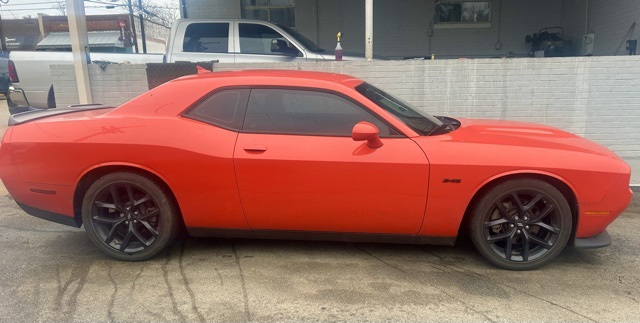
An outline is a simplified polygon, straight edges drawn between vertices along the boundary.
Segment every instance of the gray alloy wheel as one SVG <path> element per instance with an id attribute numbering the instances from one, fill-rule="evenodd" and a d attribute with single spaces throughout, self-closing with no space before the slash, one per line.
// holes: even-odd
<path id="1" fill-rule="evenodd" d="M 94 182 L 87 191 L 83 200 L 82 209 L 82 220 L 89 237 L 99 250 L 111 257 L 121 260 L 136 261 L 149 259 L 157 254 L 173 241 L 177 235 L 179 227 L 178 222 L 179 213 L 173 200 L 154 179 L 139 174 L 124 172 L 107 174 Z"/>
<path id="2" fill-rule="evenodd" d="M 528 270 L 540 267 L 548 263 L 560 254 L 566 245 L 571 234 L 572 228 L 572 217 L 570 207 L 561 192 L 549 183 L 534 179 L 517 179 L 497 185 L 486 193 L 474 207 L 470 225 L 470 232 L 472 241 L 480 254 L 496 266 L 511 270 Z"/>

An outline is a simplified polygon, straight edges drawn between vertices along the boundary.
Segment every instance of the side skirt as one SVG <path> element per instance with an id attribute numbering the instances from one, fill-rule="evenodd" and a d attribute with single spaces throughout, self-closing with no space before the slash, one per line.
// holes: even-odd
<path id="1" fill-rule="evenodd" d="M 254 230 L 207 228 L 188 227 L 188 232 L 191 236 L 198 237 L 240 238 L 258 239 L 297 240 L 324 241 L 362 242 L 409 244 L 447 245 L 452 247 L 457 237 L 441 237 L 410 235 L 386 234 L 346 233 L 303 231 Z"/>

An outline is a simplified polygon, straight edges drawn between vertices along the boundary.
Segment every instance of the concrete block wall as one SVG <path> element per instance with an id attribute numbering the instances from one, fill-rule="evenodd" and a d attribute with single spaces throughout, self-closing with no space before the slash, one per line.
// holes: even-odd
<path id="1" fill-rule="evenodd" d="M 322 71 L 346 74 L 361 78 L 402 98 L 430 114 L 458 117 L 504 119 L 545 124 L 584 136 L 609 148 L 625 159 L 634 169 L 632 183 L 640 185 L 640 56 L 606 57 L 534 58 L 500 59 L 439 60 L 321 62 L 216 64 L 214 71 L 245 69 L 289 69 Z M 106 75 L 95 66 L 91 66 L 91 73 L 95 102 L 119 104 L 143 92 L 147 83 L 143 65 L 116 65 L 107 67 Z M 69 98 L 74 94 L 60 93 L 61 89 L 76 89 L 68 83 L 73 81 L 73 66 L 53 67 L 54 85 L 59 105 L 69 104 Z"/>
<path id="2" fill-rule="evenodd" d="M 94 64 L 89 64 L 89 72 L 92 95 L 94 102 L 108 104 L 116 106 L 120 105 L 148 90 L 148 86 L 146 74 L 146 65 L 142 64 L 110 64 L 103 70 L 98 66 Z M 75 74 L 73 65 L 51 65 L 51 72 L 57 107 L 63 107 L 79 103 Z"/>
<path id="3" fill-rule="evenodd" d="M 474 118 L 506 119 L 547 124 L 586 137 L 607 147 L 626 160 L 633 168 L 633 183 L 640 183 L 640 56 L 620 56 L 616 57 L 529 58 L 507 59 L 385 61 L 278 63 L 232 64 L 218 64 L 215 70 L 267 68 L 311 70 L 333 72 L 351 75 L 361 78 L 400 97 L 430 114 Z"/>

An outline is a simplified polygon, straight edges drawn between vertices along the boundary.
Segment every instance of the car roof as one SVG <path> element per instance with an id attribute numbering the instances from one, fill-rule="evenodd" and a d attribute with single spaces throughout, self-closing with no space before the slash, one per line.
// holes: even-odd
<path id="1" fill-rule="evenodd" d="M 206 79 L 237 78 L 245 78 L 249 79 L 256 78 L 268 78 L 273 80 L 277 79 L 281 82 L 296 84 L 300 80 L 311 81 L 315 81 L 337 83 L 352 86 L 365 82 L 355 77 L 343 74 L 323 72 L 292 70 L 275 70 L 259 69 L 257 70 L 241 70 L 205 72 L 199 72 L 199 74 L 182 77 L 181 80 Z M 248 79 L 247 85 L 251 83 Z"/>

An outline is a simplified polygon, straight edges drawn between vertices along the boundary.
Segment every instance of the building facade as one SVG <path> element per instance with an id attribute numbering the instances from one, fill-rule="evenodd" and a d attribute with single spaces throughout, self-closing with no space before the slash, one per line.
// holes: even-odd
<path id="1" fill-rule="evenodd" d="M 626 48 L 626 40 L 637 40 L 639 31 L 633 22 L 640 21 L 640 1 L 628 0 L 595 1 L 583 0 L 483 0 L 445 0 L 374 0 L 374 54 L 391 58 L 429 57 L 433 54 L 437 58 L 523 57 L 530 55 L 533 46 L 525 41 L 525 37 L 539 32 L 541 28 L 562 27 L 548 31 L 555 33 L 562 33 L 565 40 L 562 56 L 601 55 L 624 55 L 630 53 Z M 290 25 L 323 48 L 331 50 L 336 46 L 336 33 L 343 32 L 342 45 L 346 52 L 364 53 L 365 13 L 365 0 L 181 0 L 183 18 L 242 18 L 271 20 Z M 591 34 L 583 47 L 585 34 Z"/>

